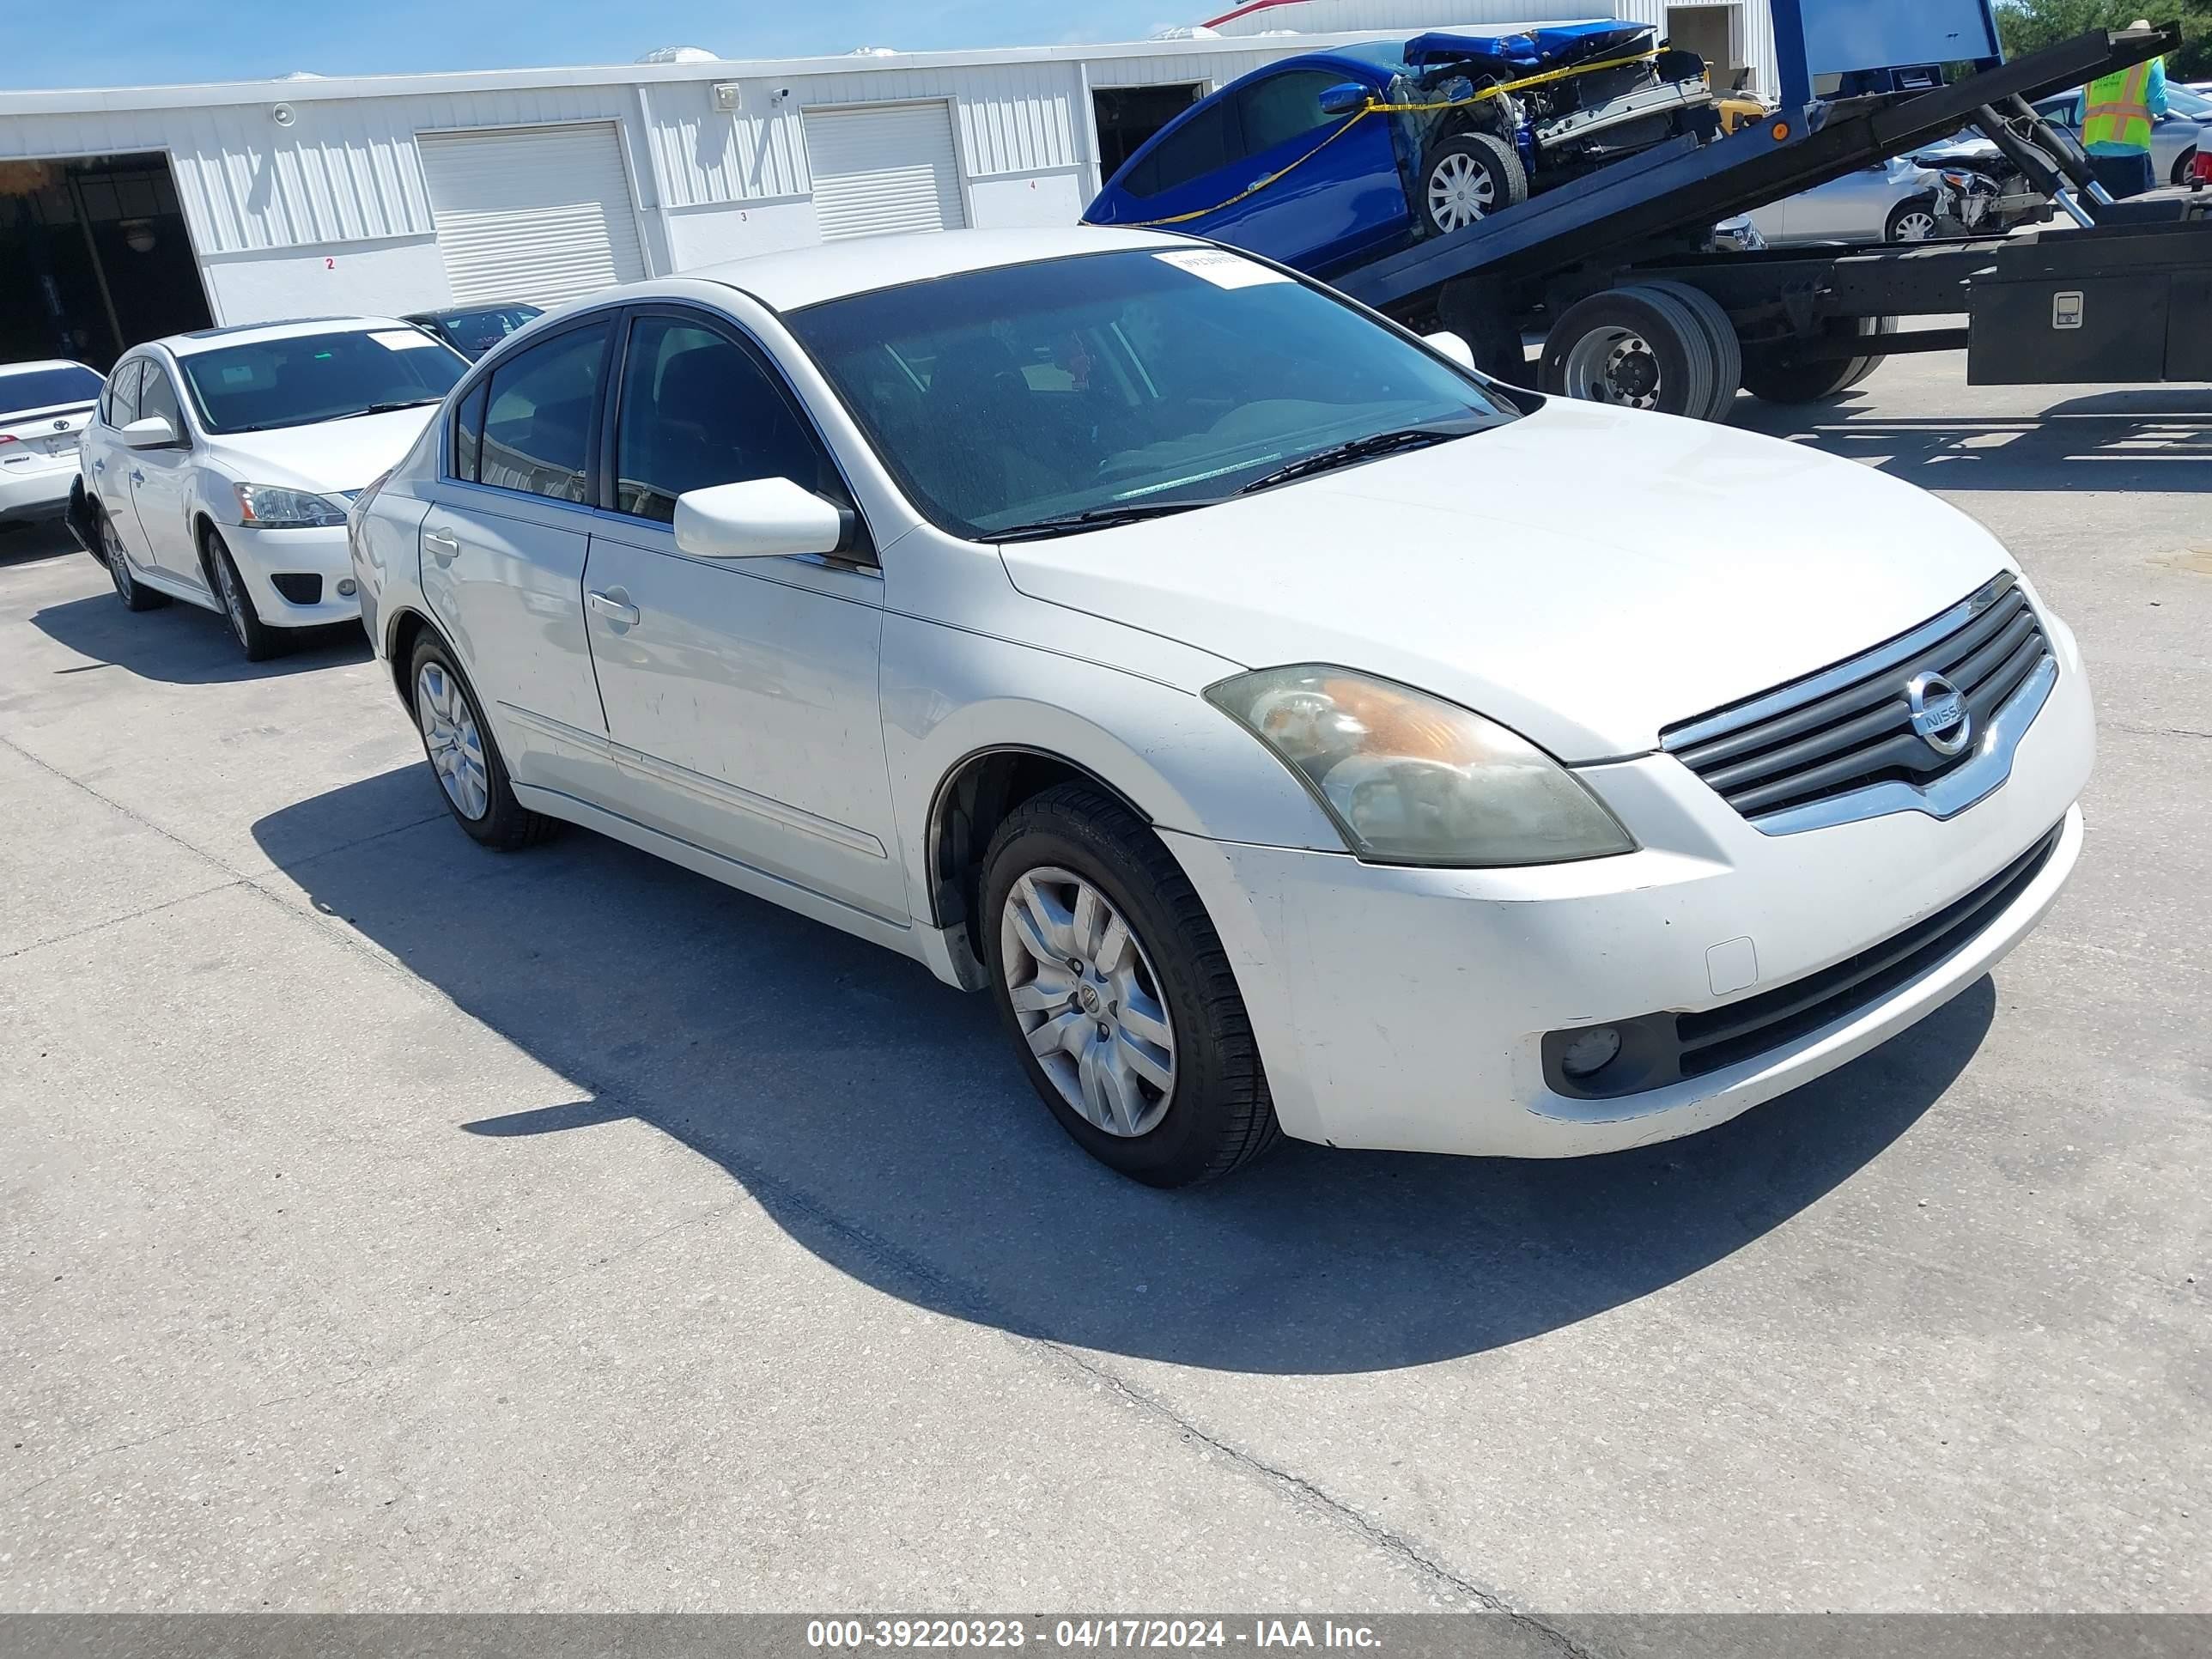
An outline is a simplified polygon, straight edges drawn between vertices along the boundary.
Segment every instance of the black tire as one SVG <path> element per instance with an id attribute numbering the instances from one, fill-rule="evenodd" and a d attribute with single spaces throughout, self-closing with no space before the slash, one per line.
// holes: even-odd
<path id="1" fill-rule="evenodd" d="M 1430 233 L 1442 234 L 1465 227 L 1455 219 L 1448 224 L 1439 215 L 1443 209 L 1436 195 L 1438 171 L 1462 157 L 1479 173 L 1491 200 L 1479 208 L 1468 224 L 1528 200 L 1528 180 L 1519 155 L 1512 145 L 1490 133 L 1462 132 L 1443 139 L 1422 158 L 1418 208 Z"/>
<path id="2" fill-rule="evenodd" d="M 1861 383 L 1886 361 L 1886 354 L 1875 353 L 1847 359 L 1800 360 L 1787 345 L 1768 345 L 1746 349 L 1744 387 L 1762 400 L 1784 405 L 1810 404 L 1833 398 Z M 1869 338 L 1898 331 L 1895 318 L 1858 319 L 1857 333 Z"/>
<path id="3" fill-rule="evenodd" d="M 1704 330 L 1712 352 L 1714 384 L 1711 399 L 1702 418 L 1716 422 L 1725 422 L 1742 387 L 1743 358 L 1739 335 L 1725 309 L 1708 294 L 1686 283 L 1657 280 L 1639 286 L 1674 299 L 1695 317 Z"/>
<path id="4" fill-rule="evenodd" d="M 1883 240 L 1890 243 L 1915 243 L 1939 240 L 1941 236 L 1941 222 L 1933 197 L 1917 197 L 1899 204 L 1892 210 L 1885 222 Z M 1916 225 L 1923 219 L 1931 228 L 1926 235 L 1905 234 L 1905 228 L 1909 224 Z"/>
<path id="5" fill-rule="evenodd" d="M 169 605 L 170 598 L 137 581 L 131 569 L 128 558 L 111 520 L 104 513 L 100 515 L 99 526 L 105 549 L 103 561 L 120 601 L 128 611 L 140 613 Z"/>
<path id="6" fill-rule="evenodd" d="M 1717 356 L 1698 318 L 1680 301 L 1647 285 L 1592 295 L 1568 308 L 1548 332 L 1540 362 L 1540 389 L 1553 395 L 1571 396 L 1702 419 L 1715 403 Z"/>
<path id="7" fill-rule="evenodd" d="M 1281 1138 L 1255 1037 L 1226 952 L 1197 894 L 1159 839 L 1121 804 L 1093 787 L 1068 783 L 1032 797 L 1009 814 L 994 836 L 984 862 L 979 925 L 994 999 L 1030 1081 L 1065 1131 L 1085 1151 L 1119 1173 L 1157 1188 L 1177 1188 L 1216 1180 L 1241 1169 L 1272 1149 Z M 1174 1079 L 1164 1115 L 1145 1133 L 1126 1138 L 1096 1127 L 1069 1104 L 1034 1054 L 1009 991 L 1001 919 L 1017 880 L 1048 867 L 1064 871 L 1092 885 L 1125 918 L 1141 950 L 1174 1030 Z"/>
<path id="8" fill-rule="evenodd" d="M 2197 147 L 2192 146 L 2178 156 L 2171 174 L 2170 184 L 2174 186 L 2191 185 L 2193 182 L 2194 165 L 2197 152 Z"/>
<path id="9" fill-rule="evenodd" d="M 495 851 L 515 851 L 550 840 L 561 828 L 559 821 L 525 807 L 515 795 L 495 736 L 470 682 L 441 639 L 427 632 L 419 639 L 408 665 L 407 702 L 424 741 L 426 760 L 437 770 L 417 703 L 425 666 L 434 665 L 449 680 L 466 704 L 480 746 L 487 805 L 480 817 L 469 817 L 441 781 L 438 792 L 457 824 L 476 842 Z"/>
<path id="10" fill-rule="evenodd" d="M 205 532 L 202 550 L 204 565 L 210 590 L 218 602 L 245 659 L 251 662 L 266 661 L 283 653 L 290 645 L 286 631 L 270 627 L 262 621 L 233 557 L 219 532 L 211 528 Z"/>

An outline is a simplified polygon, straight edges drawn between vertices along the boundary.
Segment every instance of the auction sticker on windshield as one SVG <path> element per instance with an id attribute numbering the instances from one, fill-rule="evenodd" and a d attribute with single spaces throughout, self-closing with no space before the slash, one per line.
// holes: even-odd
<path id="1" fill-rule="evenodd" d="M 370 337 L 383 345 L 394 349 L 437 349 L 440 343 L 427 334 L 410 330 L 372 331 Z"/>
<path id="2" fill-rule="evenodd" d="M 1160 260 L 1198 276 L 1225 290 L 1288 282 L 1291 279 L 1278 270 L 1228 252 L 1211 250 L 1190 250 L 1163 252 L 1157 256 Z"/>

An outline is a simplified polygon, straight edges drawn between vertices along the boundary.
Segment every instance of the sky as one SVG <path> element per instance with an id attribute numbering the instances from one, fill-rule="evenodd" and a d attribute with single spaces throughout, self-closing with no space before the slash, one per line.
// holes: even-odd
<path id="1" fill-rule="evenodd" d="M 303 70 L 326 76 L 627 63 L 658 47 L 696 45 L 728 58 L 842 54 L 863 46 L 921 49 L 1096 42 L 1145 38 L 1167 24 L 1197 21 L 1223 7 L 1203 0 L 99 0 L 98 4 L 47 9 L 51 26 L 9 30 L 0 63 L 0 87 L 15 89 L 153 84 L 267 78 Z"/>

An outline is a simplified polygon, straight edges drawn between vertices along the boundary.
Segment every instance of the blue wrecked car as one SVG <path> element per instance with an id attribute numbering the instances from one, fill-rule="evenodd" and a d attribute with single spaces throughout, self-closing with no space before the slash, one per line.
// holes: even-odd
<path id="1" fill-rule="evenodd" d="M 1116 226 L 1164 225 L 1250 249 L 1318 275 L 1421 237 L 1449 232 L 1682 131 L 1711 137 L 1719 124 L 1702 58 L 1662 48 L 1654 26 L 1616 19 L 1500 34 L 1440 32 L 1290 57 L 1248 75 L 1190 107 L 1132 155 L 1085 213 L 1085 222 Z"/>

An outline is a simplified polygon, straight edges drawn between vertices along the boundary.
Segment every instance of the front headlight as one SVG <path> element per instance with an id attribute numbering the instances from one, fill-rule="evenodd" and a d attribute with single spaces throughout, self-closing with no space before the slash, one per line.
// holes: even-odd
<path id="1" fill-rule="evenodd" d="M 1613 855 L 1635 851 L 1635 842 L 1586 787 L 1553 759 L 1516 733 L 1470 711 L 1405 686 L 1334 667 L 1309 665 L 1258 671 L 1212 686 L 1206 698 L 1257 735 L 1284 761 L 1337 823 L 1352 853 L 1369 861 L 1453 867 L 1488 867 L 1547 864 Z"/>
<path id="2" fill-rule="evenodd" d="M 243 524 L 258 528 L 295 528 L 336 526 L 346 522 L 346 503 L 341 500 L 281 486 L 241 483 L 234 486 Z"/>

